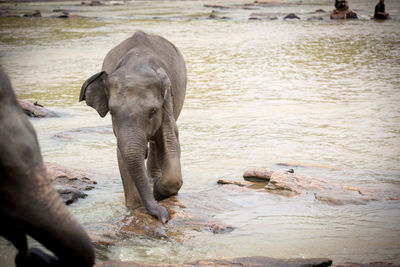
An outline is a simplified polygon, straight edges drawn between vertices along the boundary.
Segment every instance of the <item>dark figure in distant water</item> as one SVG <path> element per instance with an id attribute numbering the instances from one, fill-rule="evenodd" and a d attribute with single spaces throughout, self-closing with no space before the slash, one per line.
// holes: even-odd
<path id="1" fill-rule="evenodd" d="M 385 12 L 385 9 L 384 0 L 379 0 L 375 8 L 374 17 L 376 19 L 389 19 L 391 18 L 389 14 Z"/>
<path id="2" fill-rule="evenodd" d="M 349 8 L 348 1 L 346 0 L 335 0 L 335 8 L 338 10 L 347 10 Z"/>

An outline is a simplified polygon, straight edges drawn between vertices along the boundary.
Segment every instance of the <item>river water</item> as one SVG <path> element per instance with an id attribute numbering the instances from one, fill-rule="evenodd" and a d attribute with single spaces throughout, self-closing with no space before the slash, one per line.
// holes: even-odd
<path id="1" fill-rule="evenodd" d="M 41 11 L 43 18 L 0 18 L 0 64 L 10 77 L 18 97 L 28 101 L 37 100 L 48 108 L 64 114 L 59 118 L 31 120 L 37 132 L 44 160 L 101 174 L 96 189 L 89 191 L 89 197 L 69 207 L 82 224 L 105 223 L 125 213 L 123 192 L 116 159 L 116 140 L 111 132 L 78 132 L 65 139 L 56 138 L 55 134 L 83 127 L 111 127 L 110 115 L 102 120 L 93 109 L 78 101 L 81 84 L 89 77 L 100 70 L 103 58 L 110 49 L 138 30 L 161 35 L 173 42 L 184 54 L 188 71 L 188 84 L 186 101 L 178 123 L 182 152 L 183 194 L 214 189 L 219 178 L 239 178 L 248 167 L 266 167 L 279 170 L 278 162 L 296 162 L 310 167 L 294 168 L 297 174 L 368 189 L 395 197 L 400 195 L 400 1 L 386 0 L 386 7 L 394 20 L 379 22 L 370 19 L 376 0 L 352 0 L 349 5 L 363 17 L 356 21 L 330 21 L 327 14 L 312 14 L 317 9 L 332 10 L 334 1 L 304 0 L 303 4 L 242 9 L 243 1 L 223 1 L 137 1 L 97 7 L 80 6 L 78 2 L 44 2 L 17 4 L 0 4 L 0 9 L 21 12 L 37 9 Z M 365 205 L 329 206 L 309 197 L 265 197 L 268 193 L 255 193 L 254 198 L 237 199 L 238 209 L 222 212 L 214 216 L 225 223 L 236 226 L 236 231 L 220 235 L 201 233 L 181 242 L 140 238 L 124 241 L 109 249 L 96 251 L 99 260 L 112 259 L 176 263 L 212 257 L 229 257 L 261 255 L 282 258 L 307 257 L 330 257 L 336 262 L 352 261 L 363 262 L 382 260 L 400 263 L 400 200 L 373 201 Z M 15 251 L 3 238 L 0 242 L 0 266 L 12 266 Z M 212 8 L 203 7 L 204 3 L 226 5 L 234 8 L 219 10 L 220 14 L 232 18 L 227 20 L 207 20 Z M 89 18 L 69 20 L 49 18 L 58 7 Z M 276 15 L 279 19 L 255 21 L 247 19 L 255 12 Z M 283 20 L 283 15 L 295 12 L 301 20 Z M 313 16 L 323 16 L 323 20 L 306 20 Z"/>

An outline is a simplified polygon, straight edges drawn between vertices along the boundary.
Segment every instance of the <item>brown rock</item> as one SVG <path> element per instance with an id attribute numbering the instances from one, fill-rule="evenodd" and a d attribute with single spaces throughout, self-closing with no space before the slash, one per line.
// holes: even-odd
<path id="1" fill-rule="evenodd" d="M 147 238 L 169 240 L 177 242 L 181 242 L 203 232 L 209 232 L 213 234 L 225 234 L 234 231 L 235 227 L 223 223 L 213 218 L 215 214 L 217 214 L 223 210 L 234 207 L 236 204 L 226 200 L 224 194 L 229 192 L 231 196 L 239 193 L 234 190 L 219 188 L 203 192 L 176 195 L 159 202 L 159 204 L 167 208 L 170 216 L 169 220 L 165 225 L 147 213 L 144 207 L 137 208 L 129 215 L 114 219 L 106 224 L 84 225 L 97 248 L 107 247 L 116 243 L 139 236 Z"/>
<path id="2" fill-rule="evenodd" d="M 262 181 L 266 182 L 270 180 L 271 176 L 273 173 L 273 171 L 263 168 L 251 168 L 253 169 L 249 169 L 244 172 L 243 177 L 245 180 L 252 181 Z"/>
<path id="3" fill-rule="evenodd" d="M 87 191 L 93 189 L 97 182 L 88 178 L 86 173 L 84 173 L 75 169 L 65 167 L 58 164 L 45 162 L 45 165 L 49 179 L 51 180 L 53 187 L 55 187 L 66 205 L 76 202 L 80 198 L 84 198 L 88 195 L 82 191 Z"/>
<path id="4" fill-rule="evenodd" d="M 167 267 L 210 266 L 231 266 L 254 267 L 273 267 L 277 266 L 284 267 L 305 266 L 312 267 L 310 266 L 321 267 L 329 266 L 332 264 L 332 260 L 327 258 L 307 259 L 276 259 L 268 257 L 258 256 L 251 257 L 247 257 L 226 259 L 215 259 L 197 260 L 197 261 L 180 264 L 167 264 L 126 262 L 114 261 L 108 261 L 94 265 L 97 267 L 140 267 L 138 266 L 147 267 Z"/>
<path id="5" fill-rule="evenodd" d="M 287 1 L 269 0 L 260 0 L 262 1 L 256 0 L 254 3 L 254 5 L 269 6 L 280 6 L 293 5 L 297 5 L 302 4 L 302 1 L 294 2 Z"/>
<path id="6" fill-rule="evenodd" d="M 93 0 L 91 1 L 83 1 L 82 0 L 81 5 L 92 6 L 101 6 L 105 4 L 97 0 Z"/>
<path id="7" fill-rule="evenodd" d="M 41 17 L 41 14 L 39 10 L 34 10 L 29 12 L 28 12 L 23 15 L 23 17 L 35 18 L 36 17 Z"/>
<path id="8" fill-rule="evenodd" d="M 229 180 L 223 179 L 221 179 L 216 182 L 219 184 L 231 184 L 243 187 L 244 186 L 248 186 L 253 185 L 253 183 L 245 181 Z"/>
<path id="9" fill-rule="evenodd" d="M 60 116 L 56 113 L 45 108 L 41 105 L 36 102 L 33 104 L 31 104 L 21 100 L 18 100 L 18 102 L 24 113 L 30 117 L 36 117 L 40 118 L 49 117 L 57 117 Z"/>
<path id="10" fill-rule="evenodd" d="M 365 264 L 359 263 L 342 263 L 334 264 L 333 267 L 385 267 L 389 266 L 394 267 L 400 267 L 400 265 L 398 264 L 394 264 L 382 261 L 378 261 L 380 262 L 373 262 Z"/>
<path id="11" fill-rule="evenodd" d="M 292 196 L 312 193 L 316 200 L 332 205 L 337 205 L 356 204 L 354 205 L 366 204 L 367 202 L 385 199 L 381 193 L 368 192 L 352 186 L 341 185 L 332 183 L 321 179 L 306 177 L 295 175 L 293 170 L 285 171 L 273 171 L 261 168 L 253 168 L 245 172 L 243 176 L 246 180 L 249 180 L 253 182 L 242 183 L 242 181 L 230 180 L 224 180 L 222 179 L 217 182 L 220 184 L 231 184 L 246 188 L 247 190 L 252 189 L 259 189 L 261 184 L 268 192 L 285 196 Z M 390 200 L 398 198 L 390 196 L 386 198 Z"/>
<path id="12" fill-rule="evenodd" d="M 289 19 L 300 19 L 296 14 L 292 13 L 289 14 L 284 17 L 284 20 Z"/>
<path id="13" fill-rule="evenodd" d="M 212 11 L 209 16 L 208 18 L 213 19 L 230 19 L 230 18 L 225 16 L 221 16 L 217 11 L 213 10 Z"/>
<path id="14" fill-rule="evenodd" d="M 219 5 L 209 4 L 205 4 L 202 6 L 209 8 L 225 9 L 229 9 L 231 7 Z"/>

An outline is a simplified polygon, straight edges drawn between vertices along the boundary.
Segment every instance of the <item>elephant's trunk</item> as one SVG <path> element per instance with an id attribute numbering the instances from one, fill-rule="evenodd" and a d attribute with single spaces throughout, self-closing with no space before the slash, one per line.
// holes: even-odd
<path id="1" fill-rule="evenodd" d="M 148 213 L 156 217 L 161 221 L 164 222 L 168 221 L 168 213 L 165 208 L 158 205 L 154 198 L 145 166 L 145 154 L 148 140 L 146 134 L 139 131 L 134 131 L 135 127 L 118 128 L 116 132 L 118 147 L 118 154 L 120 167 L 123 166 L 121 172 L 128 172 L 125 174 L 121 173 L 123 181 L 126 203 L 127 207 L 133 207 L 137 206 L 137 197 L 133 194 L 139 194 L 141 203 L 146 209 Z"/>
<path id="2" fill-rule="evenodd" d="M 118 149 L 121 154 L 122 159 L 129 174 L 129 178 L 133 180 L 135 187 L 139 189 L 138 192 L 142 203 L 147 210 L 151 209 L 152 206 L 157 205 L 154 199 L 145 167 L 145 158 L 147 142 L 147 137 L 143 134 L 130 128 L 128 129 L 121 129 L 117 135 Z M 132 190 L 129 188 L 124 188 L 125 194 L 131 194 Z M 127 195 L 126 198 L 127 202 L 133 201 L 133 196 Z M 132 181 L 124 181 L 124 186 L 130 182 Z M 132 206 L 132 203 L 125 203 L 129 206 Z"/>

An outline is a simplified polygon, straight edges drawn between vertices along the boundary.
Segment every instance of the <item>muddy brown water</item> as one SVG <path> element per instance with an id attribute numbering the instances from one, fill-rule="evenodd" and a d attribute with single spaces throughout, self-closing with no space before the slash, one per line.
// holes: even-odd
<path id="1" fill-rule="evenodd" d="M 19 98 L 32 102 L 38 100 L 40 104 L 63 115 L 57 118 L 31 120 L 38 134 L 44 160 L 88 171 L 99 173 L 98 184 L 85 199 L 69 207 L 83 225 L 105 225 L 127 214 L 115 154 L 116 141 L 112 133 L 110 115 L 102 120 L 94 110 L 77 101 L 82 83 L 101 68 L 103 58 L 110 49 L 139 29 L 164 36 L 180 48 L 186 60 L 188 71 L 188 87 L 186 101 L 178 123 L 182 148 L 183 192 L 186 196 L 202 191 L 217 191 L 217 179 L 238 179 L 249 167 L 265 167 L 285 170 L 293 167 L 296 174 L 319 178 L 332 182 L 366 189 L 393 196 L 400 193 L 400 1 L 386 0 L 386 8 L 393 17 L 391 21 L 378 22 L 370 19 L 376 0 L 351 0 L 350 4 L 363 18 L 357 21 L 330 21 L 327 13 L 312 13 L 317 9 L 332 10 L 333 1 L 317 0 L 304 0 L 302 5 L 241 8 L 245 1 L 155 1 L 113 2 L 97 7 L 79 6 L 79 2 L 43 2 L 15 4 L 0 3 L 0 10 L 18 14 L 35 9 L 41 10 L 42 18 L 0 18 L 0 64 L 9 75 Z M 234 231 L 218 234 L 207 231 L 198 231 L 177 240 L 136 237 L 124 239 L 107 249 L 96 249 L 98 260 L 111 259 L 174 263 L 189 262 L 197 259 L 262 255 L 279 258 L 314 257 L 330 257 L 336 262 L 350 261 L 363 262 L 382 260 L 400 263 L 400 200 L 371 201 L 364 205 L 330 206 L 316 200 L 313 194 L 286 197 L 269 194 L 258 189 L 249 195 L 238 195 L 228 200 L 235 204 L 209 214 L 214 219 L 235 227 Z M 5 239 L 0 239 L 0 266 L 12 266 L 15 251 Z M 66 20 L 50 18 L 54 9 L 64 9 L 88 18 Z M 202 6 L 209 3 L 233 7 L 226 9 L 214 9 L 230 20 L 207 20 L 213 9 Z M 276 14 L 278 20 L 247 20 L 252 13 Z M 282 20 L 287 13 L 296 13 L 301 20 Z M 308 21 L 311 16 L 322 16 L 324 20 Z M 294 167 L 280 164 L 295 162 Z"/>

